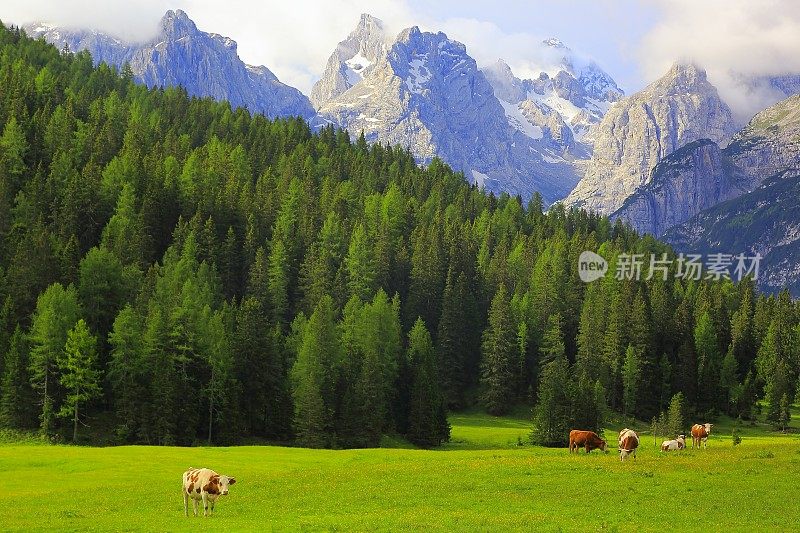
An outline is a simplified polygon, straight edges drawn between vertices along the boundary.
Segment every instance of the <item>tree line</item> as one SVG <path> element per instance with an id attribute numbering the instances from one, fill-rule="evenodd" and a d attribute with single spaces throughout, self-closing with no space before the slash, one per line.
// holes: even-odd
<path id="1" fill-rule="evenodd" d="M 769 418 L 779 425 L 796 393 L 800 346 L 798 308 L 785 292 L 777 296 L 758 295 L 752 282 L 605 279 L 586 285 L 577 276 L 577 257 L 586 249 L 610 258 L 622 253 L 673 253 L 666 245 L 603 217 L 558 205 L 545 209 L 538 194 L 527 203 L 514 196 L 485 194 L 437 159 L 422 169 L 406 149 L 366 143 L 330 126 L 314 132 L 300 119 L 269 120 L 209 99 L 190 98 L 181 88 L 153 89 L 134 84 L 129 70 L 94 64 L 88 53 L 61 52 L 13 27 L 0 30 L 0 380 L 0 426 L 64 436 L 87 432 L 95 442 L 167 444 L 228 443 L 268 440 L 323 447 L 377 446 L 385 434 L 398 434 L 421 446 L 436 446 L 450 437 L 446 411 L 479 405 L 498 415 L 519 404 L 535 405 L 536 442 L 558 445 L 566 426 L 599 427 L 607 408 L 647 420 L 666 409 L 679 391 L 691 412 L 754 417 L 760 397 L 767 400 Z"/>

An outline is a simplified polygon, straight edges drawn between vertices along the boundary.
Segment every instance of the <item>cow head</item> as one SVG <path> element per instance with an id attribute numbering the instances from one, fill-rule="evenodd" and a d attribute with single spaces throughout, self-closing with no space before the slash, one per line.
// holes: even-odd
<path id="1" fill-rule="evenodd" d="M 604 439 L 600 439 L 600 444 L 601 442 L 599 449 L 606 453 L 608 453 L 607 444 L 605 440 Z"/>
<path id="2" fill-rule="evenodd" d="M 705 430 L 707 434 L 710 434 L 713 426 L 715 424 L 709 423 L 705 423 L 704 426 Z"/>
<path id="3" fill-rule="evenodd" d="M 221 475 L 219 477 L 220 495 L 227 495 L 229 490 L 229 486 L 235 484 L 236 482 L 235 478 L 227 476 Z"/>

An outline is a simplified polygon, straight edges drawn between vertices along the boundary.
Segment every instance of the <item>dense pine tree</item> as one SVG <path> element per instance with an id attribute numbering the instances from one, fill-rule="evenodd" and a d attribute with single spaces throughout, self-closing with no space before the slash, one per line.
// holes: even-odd
<path id="1" fill-rule="evenodd" d="M 450 426 L 447 420 L 445 402 L 440 390 L 437 377 L 437 368 L 435 352 L 431 338 L 422 320 L 418 319 L 409 334 L 408 360 L 411 366 L 412 383 L 411 388 L 408 439 L 413 443 L 423 446 L 437 446 L 450 438 Z"/>
<path id="2" fill-rule="evenodd" d="M 542 370 L 538 390 L 538 401 L 534 410 L 532 441 L 536 444 L 547 446 L 562 446 L 567 443 L 570 430 L 573 429 L 573 395 L 574 389 L 570 378 L 569 369 L 566 357 L 562 356 L 547 363 Z"/>
<path id="3" fill-rule="evenodd" d="M 65 398 L 58 415 L 72 420 L 73 426 L 72 442 L 77 442 L 81 406 L 101 395 L 100 380 L 100 375 L 95 367 L 96 361 L 97 340 L 90 332 L 84 320 L 80 319 L 75 326 L 68 333 L 63 355 L 58 360 L 58 366 L 61 373 L 60 382 L 67 392 Z"/>
<path id="4" fill-rule="evenodd" d="M 484 332 L 482 346 L 482 365 L 481 384 L 483 388 L 483 403 L 489 413 L 497 415 L 504 414 L 512 405 L 515 388 L 515 372 L 518 367 L 514 363 L 517 358 L 516 331 L 513 325 L 509 300 L 505 286 L 501 285 L 492 301 L 487 328 Z"/>

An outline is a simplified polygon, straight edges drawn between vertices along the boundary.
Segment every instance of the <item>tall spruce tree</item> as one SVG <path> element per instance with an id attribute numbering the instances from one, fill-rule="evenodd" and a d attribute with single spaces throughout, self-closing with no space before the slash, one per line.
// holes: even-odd
<path id="1" fill-rule="evenodd" d="M 437 376 L 437 366 L 435 353 L 430 335 L 420 318 L 409 333 L 408 348 L 408 360 L 410 364 L 412 379 L 410 401 L 408 439 L 415 444 L 426 447 L 438 446 L 444 441 L 450 440 L 450 426 L 447 420 L 445 401 L 440 391 Z"/>
<path id="2" fill-rule="evenodd" d="M 569 434 L 573 424 L 572 415 L 572 408 L 573 386 L 569 372 L 569 366 L 565 356 L 561 356 L 545 365 L 542 370 L 538 390 L 538 400 L 534 409 L 533 430 L 531 437 L 532 443 L 544 446 L 564 446 L 568 442 Z"/>
<path id="3" fill-rule="evenodd" d="M 513 323 L 509 299 L 505 285 L 501 285 L 494 297 L 490 308 L 488 325 L 483 335 L 482 348 L 482 363 L 481 384 L 483 389 L 482 400 L 489 413 L 496 415 L 501 415 L 508 411 L 514 399 L 515 386 L 516 339 L 516 328 Z"/>
<path id="4" fill-rule="evenodd" d="M 90 332 L 84 320 L 80 319 L 68 333 L 63 355 L 58 359 L 58 366 L 61 373 L 60 380 L 61 384 L 67 391 L 63 404 L 57 415 L 72 419 L 73 427 L 72 441 L 77 443 L 80 415 L 80 407 L 86 403 L 98 397 L 103 393 L 100 384 L 101 375 L 96 368 L 96 360 L 97 340 Z"/>
<path id="5" fill-rule="evenodd" d="M 694 333 L 694 342 L 698 360 L 698 374 L 699 408 L 706 409 L 725 407 L 720 405 L 720 374 L 722 358 L 714 326 L 709 313 L 705 311 L 699 318 Z"/>
<path id="6" fill-rule="evenodd" d="M 60 407 L 63 394 L 59 384 L 59 368 L 58 361 L 61 357 L 67 340 L 67 335 L 77 322 L 80 314 L 77 293 L 73 285 L 65 289 L 61 284 L 55 283 L 39 296 L 29 335 L 31 347 L 30 358 L 30 375 L 31 381 L 40 398 L 40 429 L 45 434 L 49 434 L 53 428 L 54 417 Z"/>
<path id="7" fill-rule="evenodd" d="M 294 422 L 294 431 L 300 444 L 310 447 L 324 447 L 333 444 L 335 378 L 334 373 L 334 363 L 338 358 L 340 342 L 335 320 L 335 312 L 331 298 L 327 296 L 321 299 L 308 321 L 303 336 L 297 359 L 292 370 L 292 378 L 294 383 L 293 396 L 295 409 Z"/>
<path id="8" fill-rule="evenodd" d="M 31 409 L 33 397 L 33 393 L 28 382 L 28 345 L 26 337 L 18 325 L 9 341 L 9 347 L 4 356 L 4 372 L 0 389 L 0 427 L 11 428 L 30 428 L 34 426 L 34 416 Z"/>
<path id="9" fill-rule="evenodd" d="M 622 372 L 623 382 L 623 414 L 630 417 L 634 417 L 637 413 L 637 402 L 639 393 L 641 370 L 641 356 L 639 351 L 630 344 L 626 349 Z"/>

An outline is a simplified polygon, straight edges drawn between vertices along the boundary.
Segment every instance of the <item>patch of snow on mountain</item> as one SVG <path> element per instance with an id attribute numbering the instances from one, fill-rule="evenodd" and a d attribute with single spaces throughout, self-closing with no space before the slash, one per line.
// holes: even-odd
<path id="1" fill-rule="evenodd" d="M 560 114 L 568 124 L 571 124 L 574 119 L 580 114 L 581 109 L 568 100 L 551 93 L 546 95 L 541 95 L 532 91 L 528 93 L 528 99 L 545 104 L 546 105 Z"/>
<path id="2" fill-rule="evenodd" d="M 363 77 L 364 71 L 374 63 L 359 53 L 344 62 L 347 67 L 346 74 L 348 82 L 352 85 L 354 85 L 360 81 Z"/>
<path id="3" fill-rule="evenodd" d="M 499 99 L 500 102 L 504 109 L 506 116 L 513 127 L 529 137 L 533 139 L 539 140 L 543 138 L 543 132 L 542 128 L 531 123 L 527 119 L 520 111 L 517 105 Z"/>
<path id="4" fill-rule="evenodd" d="M 491 180 L 491 178 L 485 174 L 473 169 L 472 172 L 473 177 L 473 181 L 478 187 L 483 188 L 485 187 L 487 181 Z"/>

